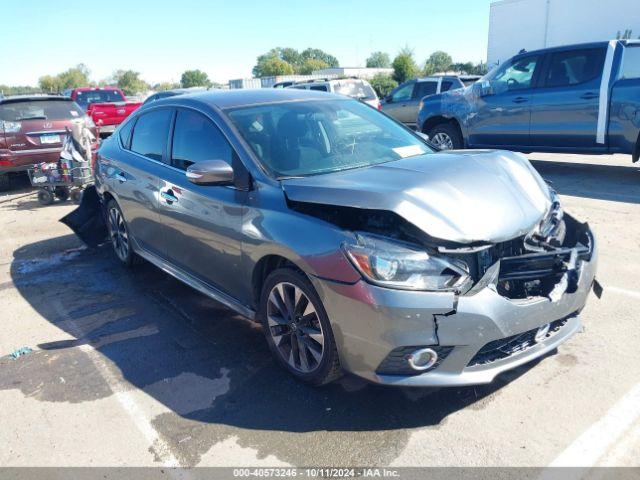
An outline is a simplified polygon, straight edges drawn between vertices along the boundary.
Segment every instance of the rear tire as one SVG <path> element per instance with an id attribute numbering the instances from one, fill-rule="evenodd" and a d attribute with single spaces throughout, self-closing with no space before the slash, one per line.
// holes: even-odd
<path id="1" fill-rule="evenodd" d="M 61 201 L 65 201 L 68 200 L 70 193 L 69 194 L 69 189 L 66 187 L 55 187 L 54 192 L 55 197 Z"/>
<path id="2" fill-rule="evenodd" d="M 37 191 L 37 198 L 39 203 L 44 206 L 50 205 L 54 203 L 54 196 L 49 190 L 41 189 Z"/>
<path id="3" fill-rule="evenodd" d="M 440 123 L 433 127 L 428 133 L 430 142 L 441 151 L 460 149 L 464 148 L 464 144 L 461 133 L 456 126 L 450 123 Z"/>
<path id="4" fill-rule="evenodd" d="M 310 281 L 303 273 L 291 268 L 280 268 L 269 274 L 262 288 L 258 310 L 258 318 L 262 326 L 269 347 L 279 364 L 299 380 L 314 386 L 318 386 L 331 382 L 342 375 L 336 344 L 328 317 L 321 301 Z"/>
<path id="5" fill-rule="evenodd" d="M 110 240 L 117 258 L 124 266 L 129 268 L 139 263 L 140 259 L 133 250 L 128 227 L 121 210 L 115 200 L 110 200 L 107 205 L 107 210 L 106 221 Z"/>
<path id="6" fill-rule="evenodd" d="M 75 189 L 70 192 L 70 196 L 71 200 L 74 204 L 80 204 L 82 200 L 83 191 L 78 189 Z"/>

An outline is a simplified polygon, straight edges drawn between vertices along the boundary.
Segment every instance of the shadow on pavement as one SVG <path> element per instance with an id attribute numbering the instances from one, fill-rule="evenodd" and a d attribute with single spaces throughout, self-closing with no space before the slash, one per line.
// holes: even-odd
<path id="1" fill-rule="evenodd" d="M 580 197 L 628 203 L 640 203 L 640 168 L 630 162 L 629 166 L 548 161 L 531 159 L 532 164 L 544 179 L 552 182 L 554 188 L 561 194 Z"/>
<path id="2" fill-rule="evenodd" d="M 152 423 L 184 465 L 196 465 L 202 456 L 229 442 L 252 449 L 259 458 L 270 457 L 299 465 L 387 465 L 405 448 L 414 427 L 437 427 L 452 413 L 465 408 L 482 409 L 503 386 L 528 371 L 535 363 L 501 376 L 491 385 L 465 388 L 408 390 L 373 386 L 351 376 L 323 388 L 311 388 L 297 382 L 273 362 L 260 328 L 146 263 L 130 271 L 120 266 L 109 248 L 83 249 L 73 235 L 24 246 L 15 252 L 10 272 L 14 286 L 38 314 L 73 337 L 69 340 L 43 342 L 36 351 L 17 360 L 0 359 L 0 389 L 20 389 L 24 395 L 43 401 L 76 403 L 96 400 L 113 394 L 80 346 L 89 344 L 105 358 L 110 369 L 123 377 L 137 395 L 152 397 L 163 406 L 150 408 Z"/>

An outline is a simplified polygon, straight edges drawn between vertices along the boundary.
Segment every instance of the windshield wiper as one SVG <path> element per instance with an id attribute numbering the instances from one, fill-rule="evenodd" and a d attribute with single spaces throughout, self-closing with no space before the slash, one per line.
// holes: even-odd
<path id="1" fill-rule="evenodd" d="M 47 116 L 43 115 L 37 115 L 39 116 L 21 117 L 16 120 L 17 121 L 34 120 L 39 119 L 46 120 L 47 118 Z"/>

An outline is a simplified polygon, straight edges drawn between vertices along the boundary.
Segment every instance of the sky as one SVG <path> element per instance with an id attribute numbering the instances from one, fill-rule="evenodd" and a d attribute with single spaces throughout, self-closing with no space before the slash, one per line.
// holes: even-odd
<path id="1" fill-rule="evenodd" d="M 337 57 L 341 66 L 363 66 L 370 52 L 379 50 L 387 52 L 392 57 L 404 46 L 411 47 L 420 66 L 433 51 L 445 50 L 457 61 L 486 61 L 489 10 L 490 0 L 340 0 L 309 1 L 259 0 L 127 0 L 109 0 L 97 2 L 82 0 L 0 0 L 0 46 L 0 85 L 36 85 L 40 76 L 59 73 L 79 63 L 87 64 L 93 81 L 109 78 L 116 69 L 131 69 L 140 72 L 142 78 L 151 84 L 167 81 L 177 82 L 185 69 L 202 69 L 213 81 L 224 83 L 233 78 L 250 77 L 257 56 L 273 47 L 319 48 Z"/>

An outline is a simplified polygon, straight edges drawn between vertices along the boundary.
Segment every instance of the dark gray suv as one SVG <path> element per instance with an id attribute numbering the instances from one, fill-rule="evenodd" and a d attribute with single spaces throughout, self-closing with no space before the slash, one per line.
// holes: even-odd
<path id="1" fill-rule="evenodd" d="M 507 152 L 475 151 L 435 153 L 420 136 L 359 101 L 326 93 L 291 89 L 267 89 L 189 94 L 159 100 L 136 111 L 100 148 L 95 181 L 105 210 L 111 241 L 119 261 L 129 266 L 142 258 L 245 316 L 261 322 L 268 343 L 278 362 L 299 379 L 317 385 L 333 380 L 345 370 L 377 383 L 411 386 L 489 383 L 497 374 L 545 354 L 572 336 L 580 327 L 579 315 L 594 281 L 596 266 L 596 243 L 587 225 L 564 213 L 555 195 L 522 155 Z"/>

